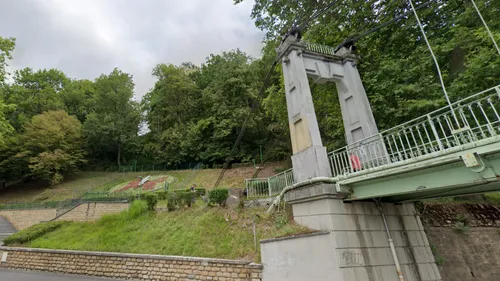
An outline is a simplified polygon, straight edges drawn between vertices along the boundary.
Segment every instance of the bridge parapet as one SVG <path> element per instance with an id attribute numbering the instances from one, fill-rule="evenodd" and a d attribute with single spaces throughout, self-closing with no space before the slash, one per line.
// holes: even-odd
<path id="1" fill-rule="evenodd" d="M 357 175 L 390 166 L 404 165 L 414 160 L 418 160 L 428 156 L 438 156 L 453 152 L 461 146 L 489 139 L 496 141 L 492 138 L 500 134 L 500 117 L 497 109 L 500 105 L 500 85 L 499 85 L 456 102 L 452 104 L 453 110 L 447 106 L 402 124 L 329 153 L 329 159 L 334 177 L 341 179 L 353 177 Z"/>

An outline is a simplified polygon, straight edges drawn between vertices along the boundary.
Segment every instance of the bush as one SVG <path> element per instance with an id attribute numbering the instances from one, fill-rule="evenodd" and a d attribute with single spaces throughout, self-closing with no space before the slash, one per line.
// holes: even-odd
<path id="1" fill-rule="evenodd" d="M 187 192 L 179 192 L 177 193 L 179 200 L 179 204 L 181 204 L 184 206 L 192 207 L 192 203 L 194 203 L 196 199 L 196 193 L 189 191 Z"/>
<path id="2" fill-rule="evenodd" d="M 467 216 L 468 215 L 462 214 L 458 214 L 457 213 L 456 218 L 457 221 L 462 223 L 467 226 L 469 225 L 469 220 Z"/>
<path id="3" fill-rule="evenodd" d="M 465 224 L 462 222 L 457 222 L 453 227 L 453 228 L 455 231 L 455 232 L 463 234 L 467 234 L 470 228 L 470 227 Z"/>
<path id="4" fill-rule="evenodd" d="M 136 200 L 136 196 L 135 195 L 132 195 L 128 196 L 128 202 L 132 203 L 133 202 Z"/>
<path id="5" fill-rule="evenodd" d="M 202 196 L 206 195 L 206 189 L 204 188 L 195 188 L 196 195 L 198 196 Z M 190 191 L 189 189 L 188 191 Z"/>
<path id="6" fill-rule="evenodd" d="M 161 200 L 166 200 L 168 197 L 168 192 L 166 191 L 162 191 L 155 193 L 158 195 L 158 199 Z"/>
<path id="7" fill-rule="evenodd" d="M 147 203 L 148 210 L 153 211 L 156 209 L 156 206 L 158 202 L 158 195 L 154 193 L 146 193 L 144 196 L 145 199 Z"/>
<path id="8" fill-rule="evenodd" d="M 227 200 L 229 196 L 229 192 L 228 189 L 215 189 L 209 192 L 209 204 L 217 204 L 221 206 L 225 206 Z"/>
<path id="9" fill-rule="evenodd" d="M 36 239 L 63 226 L 64 225 L 70 223 L 66 221 L 55 221 L 53 222 L 49 222 L 37 224 L 30 227 L 12 235 L 8 237 L 4 240 L 4 245 L 18 245 L 26 243 Z"/>
<path id="10" fill-rule="evenodd" d="M 199 197 L 206 195 L 206 189 L 204 188 L 195 188 L 195 192 L 196 196 L 201 196 Z M 174 192 L 179 193 L 188 192 L 192 192 L 190 188 L 186 188 L 188 189 L 179 190 L 175 190 Z"/>
<path id="11" fill-rule="evenodd" d="M 167 207 L 168 211 L 174 211 L 179 203 L 179 198 L 177 194 L 178 193 L 168 193 L 167 203 Z"/>
<path id="12" fill-rule="evenodd" d="M 131 205 L 128 211 L 129 215 L 129 217 L 134 218 L 136 218 L 145 213 L 149 210 L 149 207 L 147 202 L 143 200 L 135 200 Z"/>

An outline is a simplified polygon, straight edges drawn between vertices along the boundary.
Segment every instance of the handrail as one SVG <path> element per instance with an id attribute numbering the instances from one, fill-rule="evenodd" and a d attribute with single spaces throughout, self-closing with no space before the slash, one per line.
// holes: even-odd
<path id="1" fill-rule="evenodd" d="M 346 176 L 370 169 L 434 153 L 445 151 L 455 147 L 495 136 L 500 135 L 500 107 L 500 85 L 499 85 L 470 96 L 454 103 L 453 111 L 447 106 L 434 111 L 354 143 L 335 150 L 328 154 L 334 177 L 341 175 Z M 452 120 L 452 113 L 458 115 L 459 129 Z M 489 94 L 492 90 L 496 93 Z"/>
<path id="2" fill-rule="evenodd" d="M 294 183 L 293 173 L 293 169 L 289 169 L 268 178 L 261 178 L 245 179 L 245 186 L 246 194 L 248 198 L 261 197 L 271 197 L 275 195 L 280 193 L 284 188 Z"/>

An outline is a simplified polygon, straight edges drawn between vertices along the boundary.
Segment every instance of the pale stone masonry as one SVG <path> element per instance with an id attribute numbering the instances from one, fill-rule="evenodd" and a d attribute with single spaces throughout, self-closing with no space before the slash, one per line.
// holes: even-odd
<path id="1" fill-rule="evenodd" d="M 53 208 L 54 209 L 36 209 L 14 210 L 0 210 L 0 215 L 8 219 L 14 226 L 18 231 L 25 229 L 31 226 L 39 223 L 42 221 L 48 221 L 53 219 L 56 217 L 57 209 Z"/>
<path id="2" fill-rule="evenodd" d="M 151 255 L 95 252 L 37 249 L 0 247 L 0 268 L 43 271 L 123 279 L 164 281 L 176 280 L 260 281 L 262 280 L 262 265 L 246 261 L 187 257 Z"/>
<path id="3" fill-rule="evenodd" d="M 31 209 L 9 210 L 0 210 L 0 215 L 8 219 L 15 227 L 19 231 L 41 222 L 54 220 L 77 221 L 96 221 L 104 215 L 109 214 L 118 213 L 129 208 L 129 203 L 115 202 L 87 202 L 80 205 L 59 217 L 57 217 L 57 208 L 39 209 Z"/>
<path id="4" fill-rule="evenodd" d="M 109 214 L 118 213 L 125 210 L 129 208 L 129 203 L 99 203 L 91 202 L 89 203 L 85 203 L 78 206 L 69 212 L 66 213 L 56 219 L 56 220 L 71 221 L 93 221 L 98 219 L 105 215 Z"/>

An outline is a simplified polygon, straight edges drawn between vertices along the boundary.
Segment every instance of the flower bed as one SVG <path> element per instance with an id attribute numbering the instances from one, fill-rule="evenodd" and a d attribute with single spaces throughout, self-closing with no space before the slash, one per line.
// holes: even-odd
<path id="1" fill-rule="evenodd" d="M 161 184 L 169 178 L 169 176 L 165 176 L 152 180 L 150 180 L 143 184 L 142 189 L 143 190 L 153 190 L 157 185 Z M 130 190 L 138 189 L 141 179 L 137 179 L 130 182 L 125 186 L 121 188 L 114 191 L 115 192 L 122 192 Z"/>

